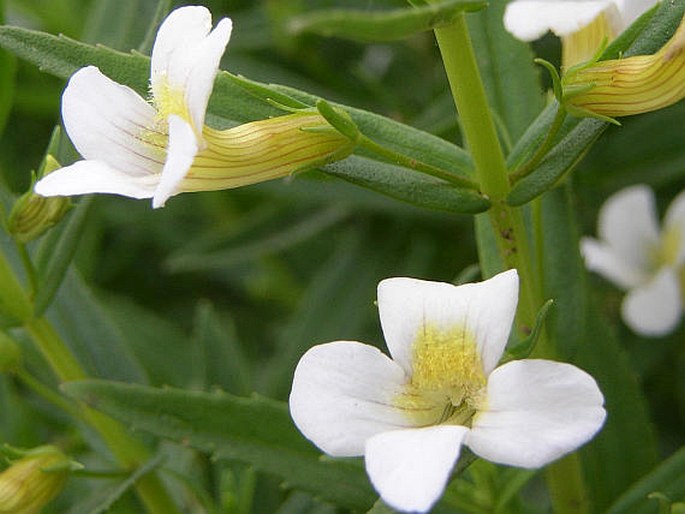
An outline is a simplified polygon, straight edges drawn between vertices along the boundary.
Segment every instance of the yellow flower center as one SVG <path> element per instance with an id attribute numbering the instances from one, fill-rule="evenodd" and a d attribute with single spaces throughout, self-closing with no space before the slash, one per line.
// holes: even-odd
<path id="1" fill-rule="evenodd" d="M 412 361 L 413 373 L 404 390 L 395 399 L 395 405 L 406 412 L 418 426 L 427 426 L 439 424 L 448 424 L 469 425 L 475 413 L 481 408 L 485 398 L 486 377 L 474 338 L 463 328 L 458 327 L 448 330 L 441 330 L 427 325 L 417 337 L 412 346 Z"/>
<path id="2" fill-rule="evenodd" d="M 153 95 L 153 103 L 158 113 L 159 120 L 165 123 L 170 115 L 177 115 L 186 121 L 190 122 L 190 115 L 183 90 L 172 88 L 167 80 L 161 80 L 152 91 Z"/>
<path id="3" fill-rule="evenodd" d="M 659 269 L 664 266 L 671 266 L 676 265 L 681 243 L 680 230 L 675 226 L 665 227 L 662 233 L 660 244 L 655 250 L 655 254 L 653 260 L 655 264 L 655 269 Z"/>

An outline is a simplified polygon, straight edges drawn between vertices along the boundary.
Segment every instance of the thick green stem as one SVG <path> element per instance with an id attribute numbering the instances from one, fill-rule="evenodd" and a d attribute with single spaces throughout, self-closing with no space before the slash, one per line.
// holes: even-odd
<path id="1" fill-rule="evenodd" d="M 489 213 L 501 257 L 507 268 L 517 268 L 520 277 L 521 295 L 519 305 L 518 320 L 523 332 L 533 326 L 536 313 L 543 303 L 541 287 L 532 268 L 533 261 L 528 237 L 521 211 L 506 204 L 505 200 L 510 190 L 510 184 L 505 160 L 476 61 L 464 15 L 460 15 L 452 25 L 434 29 L 439 45 L 450 86 L 460 117 L 461 126 L 476 168 L 476 174 L 484 194 L 489 197 L 493 205 Z M 553 502 L 555 512 L 559 514 L 583 514 L 587 512 L 587 500 L 580 463 L 577 457 L 573 456 L 550 465 L 546 471 L 547 482 Z M 548 339 L 544 336 L 539 339 L 537 353 L 542 356 L 554 358 L 555 352 Z"/>

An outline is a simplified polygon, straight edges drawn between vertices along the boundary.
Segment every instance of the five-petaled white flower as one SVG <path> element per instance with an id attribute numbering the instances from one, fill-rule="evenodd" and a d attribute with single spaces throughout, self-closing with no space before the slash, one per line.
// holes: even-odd
<path id="1" fill-rule="evenodd" d="M 505 27 L 516 37 L 525 41 L 532 41 L 544 35 L 549 30 L 561 37 L 568 36 L 582 29 L 602 15 L 606 16 L 612 34 L 610 39 L 617 36 L 645 11 L 655 4 L 657 0 L 513 0 L 507 5 L 504 20 Z"/>
<path id="2" fill-rule="evenodd" d="M 153 206 L 158 207 L 179 190 L 193 190 L 193 177 L 186 177 L 196 156 L 201 158 L 209 146 L 206 131 L 203 135 L 205 113 L 220 61 L 230 37 L 232 26 L 231 20 L 224 17 L 212 31 L 211 14 L 205 7 L 189 6 L 174 10 L 159 28 L 151 58 L 151 104 L 129 88 L 112 81 L 92 66 L 81 69 L 72 76 L 63 95 L 62 116 L 67 133 L 84 160 L 54 172 L 37 183 L 34 191 L 44 196 L 80 194 L 94 192 L 113 193 L 136 198 L 153 198 Z"/>
<path id="3" fill-rule="evenodd" d="M 673 201 L 666 212 L 660 231 L 653 192 L 647 186 L 639 185 L 621 190 L 610 197 L 601 208 L 598 221 L 599 240 L 584 237 L 581 242 L 581 249 L 588 268 L 601 274 L 622 289 L 628 292 L 622 303 L 622 316 L 627 325 L 637 333 L 649 336 L 660 336 L 671 332 L 679 323 L 683 307 L 679 277 L 685 260 L 685 192 L 680 193 Z"/>
<path id="4" fill-rule="evenodd" d="M 592 377 L 572 365 L 544 360 L 516 360 L 497 367 L 507 341 L 517 304 L 518 275 L 513 269 L 481 283 L 458 286 L 406 278 L 390 278 L 378 285 L 378 305 L 382 327 L 392 359 L 370 345 L 349 341 L 339 341 L 313 347 L 303 355 L 295 372 L 290 401 L 291 416 L 304 435 L 330 456 L 364 456 L 368 476 L 386 503 L 402 511 L 427 511 L 440 498 L 464 443 L 480 456 L 499 463 L 529 468 L 540 467 L 583 445 L 599 430 L 605 418 L 602 395 Z"/>

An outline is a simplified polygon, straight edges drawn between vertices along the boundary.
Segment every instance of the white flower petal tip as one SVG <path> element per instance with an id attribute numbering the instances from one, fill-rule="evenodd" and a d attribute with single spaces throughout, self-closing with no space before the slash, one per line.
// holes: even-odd
<path id="1" fill-rule="evenodd" d="M 192 124 L 197 136 L 201 136 L 207 105 L 222 56 L 230 39 L 232 28 L 232 21 L 228 18 L 221 19 L 215 29 L 211 31 L 212 25 L 211 14 L 206 8 L 199 6 L 187 6 L 173 11 L 161 25 L 153 48 L 151 60 L 151 87 L 155 103 L 163 117 L 173 114 L 180 115 Z"/>
<path id="2" fill-rule="evenodd" d="M 133 177 L 117 170 L 109 166 L 104 162 L 93 160 L 84 160 L 51 172 L 35 184 L 34 192 L 39 195 L 48 197 L 53 196 L 65 196 L 95 193 L 110 193 L 138 199 L 151 198 L 156 184 L 154 177 L 145 176 Z"/>
<path id="3" fill-rule="evenodd" d="M 459 456 L 462 442 L 468 431 L 466 427 L 445 425 L 416 429 L 397 430 L 379 434 L 369 439 L 366 444 L 365 453 L 366 468 L 372 483 L 385 502 L 395 509 L 406 512 L 427 512 L 442 495 L 451 471 Z"/>
<path id="4" fill-rule="evenodd" d="M 363 454 L 365 440 L 378 433 L 408 426 L 409 422 L 402 413 L 393 407 L 392 402 L 407 380 L 405 374 L 399 366 L 375 347 L 356 342 L 340 341 L 316 346 L 307 351 L 300 360 L 295 371 L 289 402 L 291 416 L 299 430 L 311 441 L 329 455 L 338 456 L 359 456 Z"/>
<path id="5" fill-rule="evenodd" d="M 605 422 L 604 398 L 595 380 L 585 372 L 572 365 L 544 360 L 522 360 L 508 363 L 498 368 L 490 375 L 488 385 L 487 410 L 477 415 L 466 441 L 467 445 L 478 455 L 494 462 L 526 468 L 536 468 L 541 467 L 575 450 L 595 436 Z"/>
<path id="6" fill-rule="evenodd" d="M 670 268 L 665 268 L 649 282 L 642 286 L 634 289 L 625 297 L 622 306 L 622 317 L 626 324 L 637 334 L 650 337 L 662 337 L 674 331 L 680 322 L 683 307 L 679 282 L 676 271 Z"/>
<path id="7" fill-rule="evenodd" d="M 604 11 L 614 5 L 610 0 L 515 0 L 508 4 L 505 11 L 504 24 L 506 29 L 517 38 L 526 41 L 532 41 L 539 38 L 550 30 L 558 36 L 566 36 L 581 29 L 590 23 Z"/>
<path id="8" fill-rule="evenodd" d="M 381 281 L 378 287 L 378 308 L 384 335 L 392 357 L 409 373 L 411 372 L 411 347 L 417 336 L 428 326 L 440 330 L 463 329 L 476 341 L 486 374 L 494 368 L 504 350 L 514 317 L 518 298 L 518 275 L 516 270 L 509 270 L 483 282 L 458 286 L 452 284 L 407 278 L 392 278 Z"/>

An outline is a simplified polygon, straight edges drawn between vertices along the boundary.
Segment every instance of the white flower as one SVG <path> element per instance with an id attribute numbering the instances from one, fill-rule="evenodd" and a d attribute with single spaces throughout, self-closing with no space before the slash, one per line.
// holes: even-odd
<path id="1" fill-rule="evenodd" d="M 83 68 L 72 76 L 63 96 L 62 114 L 65 127 L 72 141 L 84 160 L 54 172 L 37 183 L 35 191 L 44 196 L 80 194 L 95 192 L 112 193 L 138 198 L 153 198 L 153 206 L 158 207 L 179 190 L 193 190 L 193 183 L 182 184 L 197 155 L 209 146 L 203 135 L 205 111 L 220 61 L 230 37 L 232 26 L 231 19 L 223 18 L 212 32 L 211 13 L 205 7 L 189 6 L 174 10 L 160 26 L 152 53 L 151 64 L 151 105 L 131 89 L 112 81 L 94 67 Z"/>
<path id="2" fill-rule="evenodd" d="M 549 30 L 561 37 L 568 36 L 584 28 L 604 13 L 615 37 L 628 27 L 632 22 L 644 12 L 655 4 L 657 0 L 513 0 L 507 5 L 504 18 L 505 28 L 520 40 L 530 41 L 540 38 Z"/>
<path id="3" fill-rule="evenodd" d="M 650 336 L 660 336 L 671 332 L 679 323 L 683 307 L 679 278 L 679 273 L 685 261 L 685 193 L 680 193 L 669 206 L 664 218 L 663 229 L 659 229 L 654 196 L 648 186 L 638 185 L 621 190 L 610 197 L 601 208 L 598 221 L 599 240 L 584 237 L 580 246 L 588 269 L 598 272 L 622 289 L 628 292 L 622 303 L 622 316 L 627 325 L 637 333 Z"/>
<path id="4" fill-rule="evenodd" d="M 531 468 L 543 466 L 587 442 L 600 428 L 604 420 L 603 397 L 592 377 L 572 365 L 543 360 L 513 361 L 498 367 L 515 313 L 518 291 L 518 275 L 513 269 L 484 282 L 462 286 L 404 278 L 386 279 L 378 285 L 378 305 L 382 327 L 392 359 L 372 346 L 347 340 L 315 346 L 304 354 L 296 368 L 290 399 L 291 416 L 302 433 L 328 455 L 342 457 L 364 455 L 368 475 L 384 501 L 396 510 L 426 512 L 440 498 L 464 443 L 480 456 L 498 463 Z"/>

